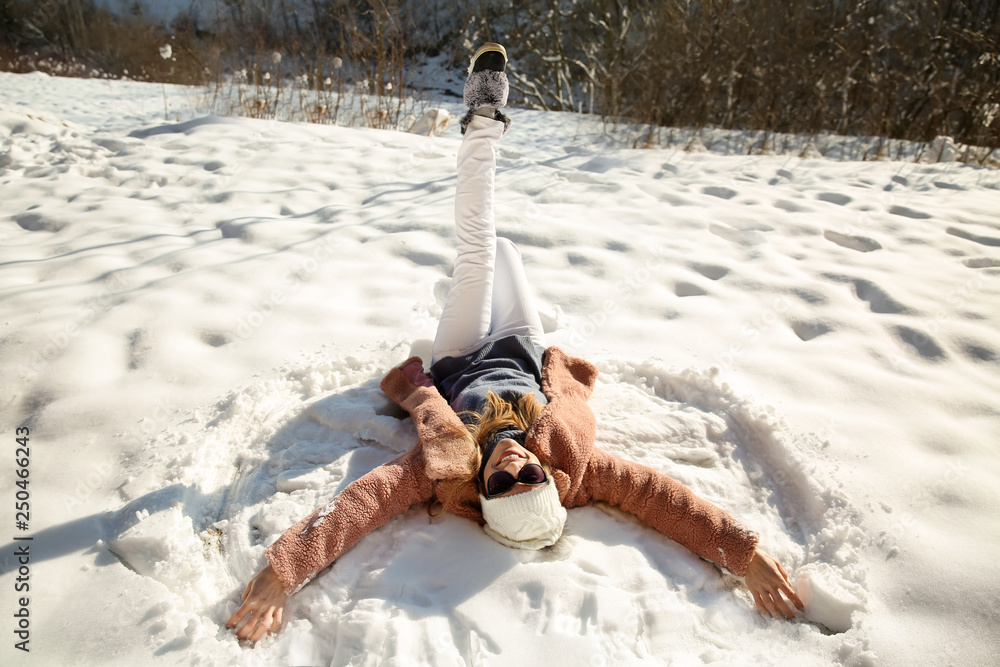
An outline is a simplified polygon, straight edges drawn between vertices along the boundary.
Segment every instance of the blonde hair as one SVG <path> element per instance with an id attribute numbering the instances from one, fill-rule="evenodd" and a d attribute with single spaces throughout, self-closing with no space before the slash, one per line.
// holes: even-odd
<path id="1" fill-rule="evenodd" d="M 482 463 L 482 448 L 490 438 L 501 431 L 516 428 L 527 432 L 541 413 L 543 406 L 533 394 L 523 394 L 512 401 L 502 398 L 490 391 L 487 395 L 486 406 L 482 412 L 464 411 L 458 415 L 466 425 L 461 434 L 470 440 L 471 471 L 468 477 L 453 481 L 445 498 L 440 500 L 443 511 L 455 502 L 455 497 L 459 489 L 470 483 L 474 483 L 477 489 L 481 490 L 480 470 Z M 433 503 L 428 508 L 428 512 L 432 517 L 441 514 L 432 512 Z"/>
<path id="2" fill-rule="evenodd" d="M 481 464 L 482 448 L 493 436 L 501 431 L 514 428 L 527 432 L 542 411 L 542 406 L 533 394 L 523 394 L 513 401 L 509 401 L 498 396 L 492 392 L 488 392 L 486 406 L 483 412 L 465 411 L 458 416 L 470 417 L 471 421 L 467 422 L 470 435 L 476 444 L 476 469 L 478 470 Z"/>

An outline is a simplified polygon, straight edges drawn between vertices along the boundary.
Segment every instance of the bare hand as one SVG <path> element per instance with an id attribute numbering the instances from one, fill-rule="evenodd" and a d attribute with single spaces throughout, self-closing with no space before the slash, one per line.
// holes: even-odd
<path id="1" fill-rule="evenodd" d="M 782 592 L 786 598 L 800 610 L 804 608 L 803 604 L 795 593 L 791 586 L 787 575 L 779 563 L 772 557 L 758 548 L 747 568 L 745 576 L 745 582 L 753 597 L 756 605 L 761 614 L 768 615 L 776 619 L 781 618 L 788 619 L 794 617 L 795 613 L 782 596 Z"/>
<path id="2" fill-rule="evenodd" d="M 238 638 L 257 642 L 266 635 L 277 633 L 281 628 L 283 608 L 287 601 L 287 595 L 276 573 L 269 564 L 248 583 L 241 597 L 242 605 L 226 623 L 226 627 L 234 628 L 246 617 L 246 622 L 235 632 Z"/>
<path id="3" fill-rule="evenodd" d="M 416 387 L 433 387 L 434 384 L 430 377 L 425 373 L 421 362 L 414 360 L 400 367 L 401 371 L 408 380 Z"/>

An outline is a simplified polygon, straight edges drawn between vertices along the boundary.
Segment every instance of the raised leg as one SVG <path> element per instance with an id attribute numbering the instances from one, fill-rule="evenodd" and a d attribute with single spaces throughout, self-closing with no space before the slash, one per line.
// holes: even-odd
<path id="1" fill-rule="evenodd" d="M 432 362 L 447 356 L 457 356 L 472 350 L 490 334 L 497 240 L 494 213 L 494 197 L 496 162 L 494 146 L 504 131 L 504 123 L 476 115 L 470 121 L 458 154 L 455 218 L 457 242 L 453 281 L 440 320 L 432 351 Z"/>
<path id="2" fill-rule="evenodd" d="M 513 242 L 505 238 L 499 238 L 497 242 L 497 251 L 492 302 L 491 327 L 487 339 L 497 339 L 513 335 L 522 335 L 531 337 L 538 345 L 544 347 L 544 334 L 542 325 L 523 266 L 520 254 Z"/>

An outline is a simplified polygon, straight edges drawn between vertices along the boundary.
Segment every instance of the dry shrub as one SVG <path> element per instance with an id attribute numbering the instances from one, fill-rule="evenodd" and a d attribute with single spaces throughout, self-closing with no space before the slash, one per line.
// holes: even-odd
<path id="1" fill-rule="evenodd" d="M 482 34 L 511 45 L 513 87 L 531 107 L 599 113 L 609 122 L 627 121 L 669 127 L 705 127 L 814 135 L 824 132 L 929 142 L 939 135 L 952 136 L 957 142 L 996 149 L 1000 138 L 1000 4 L 994 0 L 848 0 L 840 2 L 739 0 L 521 0 L 511 3 L 480 0 L 473 34 Z"/>
<path id="2" fill-rule="evenodd" d="M 416 52 L 410 44 L 422 44 L 424 51 L 436 49 L 427 34 L 442 34 L 443 10 L 440 0 L 313 1 L 300 15 L 278 11 L 277 4 L 266 0 L 221 1 L 211 31 L 200 30 L 196 18 L 183 13 L 168 27 L 152 26 L 140 16 L 120 16 L 97 8 L 91 0 L 0 0 L 0 68 L 16 71 L 40 70 L 55 74 L 109 77 L 189 84 L 210 84 L 212 110 L 261 118 L 297 117 L 319 122 L 365 123 L 374 127 L 398 127 L 403 111 L 412 106 L 409 62 Z M 421 35 L 413 35 L 415 24 L 422 24 Z"/>
<path id="3" fill-rule="evenodd" d="M 206 74 L 202 45 L 193 33 L 181 28 L 171 30 L 147 23 L 141 16 L 119 16 L 99 8 L 87 0 L 42 0 L 35 2 L 20 0 L 5 0 L 0 6 L 0 27 L 3 37 L 0 48 L 6 55 L 0 67 L 19 72 L 40 70 L 52 74 L 91 77 L 125 77 L 141 80 L 187 84 L 204 82 Z M 160 48 L 170 45 L 170 57 L 163 58 Z"/>
<path id="4" fill-rule="evenodd" d="M 686 3 L 666 3 L 645 25 L 644 41 L 651 46 L 646 65 L 625 83 L 625 100 L 634 104 L 626 110 L 663 126 L 692 124 L 813 134 L 823 131 L 924 141 L 946 134 L 965 144 L 997 146 L 1000 124 L 988 123 L 984 114 L 1000 91 L 1000 72 L 993 60 L 1000 54 L 1000 16 L 997 3 L 983 1 L 869 0 L 845 3 L 773 3 L 762 0 L 702 2 L 698 13 L 684 9 Z"/>
<path id="5" fill-rule="evenodd" d="M 1000 8 L 998 0 L 786 0 L 513 0 L 313 0 L 289 14 L 274 0 L 220 0 L 211 32 L 200 31 L 193 17 L 182 15 L 168 29 L 147 25 L 140 16 L 118 17 L 95 8 L 91 0 L 0 0 L 0 67 L 22 71 L 40 68 L 88 76 L 118 76 L 179 83 L 212 83 L 213 110 L 259 117 L 295 117 L 313 121 L 395 127 L 413 106 L 412 65 L 416 56 L 448 50 L 452 62 L 462 64 L 477 44 L 489 39 L 508 45 L 513 104 L 599 114 L 609 123 L 629 122 L 654 127 L 717 128 L 763 132 L 749 150 L 779 150 L 773 135 L 830 133 L 929 142 L 939 135 L 952 136 L 957 143 L 985 147 L 985 156 L 1000 145 Z M 886 149 L 881 140 L 871 153 L 876 158 Z M 170 58 L 162 59 L 159 48 L 170 44 Z M 649 133 L 636 141 L 655 144 Z"/>

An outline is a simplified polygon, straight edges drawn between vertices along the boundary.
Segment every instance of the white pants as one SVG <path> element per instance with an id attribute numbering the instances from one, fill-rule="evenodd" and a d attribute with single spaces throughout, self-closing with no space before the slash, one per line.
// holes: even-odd
<path id="1" fill-rule="evenodd" d="M 503 123 L 476 115 L 469 125 L 458 153 L 455 210 L 457 250 L 452 283 L 440 320 L 432 351 L 432 363 L 444 357 L 465 355 L 477 350 L 490 341 L 513 335 L 527 335 L 544 348 L 543 328 L 532 298 L 519 253 L 512 241 L 496 237 L 494 210 L 496 160 L 494 148 L 503 131 Z"/>

